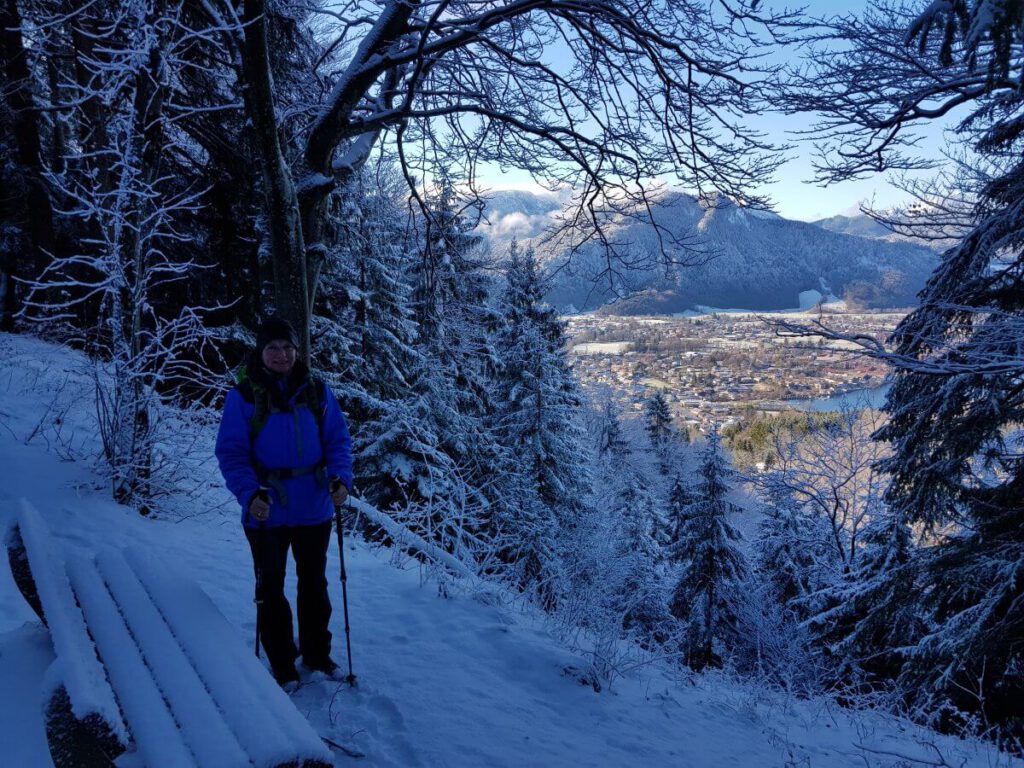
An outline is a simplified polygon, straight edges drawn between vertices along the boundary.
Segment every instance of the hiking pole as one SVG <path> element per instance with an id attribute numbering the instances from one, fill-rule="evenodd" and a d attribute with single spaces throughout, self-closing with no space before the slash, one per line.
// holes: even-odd
<path id="1" fill-rule="evenodd" d="M 255 655 L 260 659 L 260 638 L 262 619 L 263 593 L 263 578 L 262 569 L 265 546 L 265 521 L 260 521 L 257 530 L 254 563 L 255 561 L 255 590 L 254 601 L 256 608 Z"/>
<path id="2" fill-rule="evenodd" d="M 345 630 L 348 667 L 348 674 L 344 681 L 354 686 L 356 679 L 352 669 L 352 659 L 350 637 L 350 628 L 347 595 L 347 577 L 345 564 L 342 510 L 341 505 L 336 505 L 335 510 L 335 516 L 340 557 L 340 573 L 343 595 L 344 626 Z"/>

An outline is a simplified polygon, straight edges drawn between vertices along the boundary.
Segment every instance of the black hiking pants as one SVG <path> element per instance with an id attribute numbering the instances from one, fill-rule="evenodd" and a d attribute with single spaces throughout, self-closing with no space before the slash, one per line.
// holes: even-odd
<path id="1" fill-rule="evenodd" d="M 332 610 L 327 588 L 326 557 L 332 526 L 331 521 L 322 524 L 306 526 L 263 528 L 244 528 L 251 548 L 257 579 L 261 584 L 263 601 L 260 613 L 260 630 L 261 642 L 276 677 L 291 670 L 300 652 L 307 664 L 321 664 L 330 654 L 331 636 L 328 626 Z M 290 547 L 295 561 L 297 580 L 297 606 L 299 645 L 298 650 L 294 643 L 292 612 L 284 591 L 285 574 Z"/>

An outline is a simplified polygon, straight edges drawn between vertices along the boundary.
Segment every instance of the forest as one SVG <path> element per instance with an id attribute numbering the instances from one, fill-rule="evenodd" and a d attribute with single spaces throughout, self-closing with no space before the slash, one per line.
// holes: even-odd
<path id="1" fill-rule="evenodd" d="M 948 732 L 983 735 L 1012 752 L 1024 752 L 1024 118 L 1024 10 L 1009 0 L 871 1 L 863 11 L 818 19 L 755 0 L 244 0 L 3 0 L 0 20 L 0 331 L 35 334 L 85 351 L 94 365 L 96 416 L 112 497 L 152 516 L 182 476 L 167 435 L 212 420 L 264 317 L 277 312 L 299 329 L 300 354 L 330 382 L 353 428 L 356 496 L 472 569 L 541 605 L 565 631 L 593 637 L 591 683 L 600 690 L 630 665 L 624 650 L 701 670 L 721 667 L 807 697 L 828 691 L 850 706 L 885 707 Z M 662 228 L 652 210 L 666 181 L 702 198 L 720 195 L 756 210 L 772 205 L 759 191 L 785 155 L 746 119 L 770 109 L 806 121 L 821 184 L 903 170 L 913 205 L 872 215 L 906 237 L 952 240 L 912 310 L 887 341 L 838 332 L 823 319 L 779 329 L 783 333 L 846 341 L 890 367 L 893 385 L 882 414 L 845 414 L 757 436 L 776 456 L 763 474 L 739 475 L 715 430 L 691 444 L 656 393 L 637 416 L 583 396 L 566 357 L 565 325 L 544 299 L 551 275 L 529 246 L 489 254 L 475 230 L 482 214 L 482 168 L 521 169 L 547 189 L 572 189 L 572 206 L 546 238 L 568 256 L 597 242 L 605 255 L 594 279 L 613 294 L 629 283 L 630 270 L 677 269 L 706 259 L 697 242 Z M 955 116 L 944 157 L 921 157 L 919 128 Z M 660 247 L 639 254 L 615 238 L 623 221 L 648 223 Z M 369 540 L 389 540 L 372 522 L 352 521 Z"/>

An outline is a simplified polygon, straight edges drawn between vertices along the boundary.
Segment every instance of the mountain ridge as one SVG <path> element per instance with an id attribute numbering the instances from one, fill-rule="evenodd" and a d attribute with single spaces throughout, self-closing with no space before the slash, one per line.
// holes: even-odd
<path id="1" fill-rule="evenodd" d="M 800 293 L 811 290 L 844 298 L 855 304 L 873 308 L 905 307 L 916 303 L 916 296 L 937 264 L 937 254 L 929 247 L 833 230 L 819 222 L 804 222 L 786 219 L 773 212 L 746 208 L 720 196 L 703 202 L 685 193 L 668 191 L 657 199 L 651 211 L 661 236 L 647 220 L 619 216 L 611 221 L 607 230 L 617 244 L 620 262 L 644 265 L 608 274 L 605 249 L 595 243 L 582 246 L 567 260 L 567 251 L 545 244 L 539 224 L 552 225 L 559 214 L 551 199 L 542 213 L 530 213 L 514 236 L 536 247 L 540 262 L 553 273 L 548 299 L 563 311 L 600 309 L 615 314 L 657 314 L 681 312 L 699 305 L 767 310 L 797 307 Z M 507 241 L 483 230 L 495 252 L 507 247 Z M 514 213 L 505 203 L 500 209 L 507 222 Z M 837 225 L 836 217 L 825 221 Z"/>

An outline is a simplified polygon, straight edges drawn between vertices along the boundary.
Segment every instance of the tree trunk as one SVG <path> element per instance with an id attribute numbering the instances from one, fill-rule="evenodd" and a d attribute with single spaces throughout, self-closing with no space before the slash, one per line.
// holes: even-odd
<path id="1" fill-rule="evenodd" d="M 380 131 L 360 134 L 350 121 L 356 108 L 383 74 L 378 100 L 387 109 L 392 105 L 401 70 L 393 68 L 383 73 L 365 65 L 372 57 L 381 55 L 408 30 L 409 21 L 419 4 L 419 0 L 391 0 L 384 7 L 342 77 L 345 87 L 334 95 L 313 126 L 304 153 L 307 176 L 298 197 L 302 228 L 307 246 L 307 296 L 312 310 L 319 274 L 325 261 L 326 251 L 325 237 L 328 212 L 328 197 L 332 190 L 339 188 L 348 190 L 359 169 L 368 159 Z M 336 168 L 334 162 L 335 154 L 341 143 L 351 141 L 347 156 Z"/>
<path id="2" fill-rule="evenodd" d="M 0 303 L 0 329 L 8 331 L 13 330 L 13 318 L 19 308 L 14 278 L 18 270 L 25 276 L 35 277 L 47 262 L 54 250 L 53 212 L 49 190 L 43 178 L 44 168 L 42 164 L 38 114 L 32 94 L 32 82 L 21 30 L 22 20 L 15 0 L 6 0 L 0 10 L 0 32 L 3 36 L 3 64 L 7 81 L 7 100 L 14 117 L 14 129 L 18 162 L 23 172 L 27 190 L 24 215 L 32 248 L 31 258 L 16 271 L 14 254 L 6 254 L 0 269 L 0 282 L 3 286 L 3 299 Z"/>
<path id="3" fill-rule="evenodd" d="M 243 74 L 246 111 L 253 125 L 265 187 L 271 242 L 271 258 L 277 311 L 291 321 L 298 331 L 304 359 L 309 363 L 310 319 L 320 272 L 325 260 L 329 195 L 334 189 L 347 184 L 369 156 L 379 131 L 361 135 L 351 122 L 353 112 L 382 76 L 381 99 L 385 106 L 390 105 L 399 70 L 383 71 L 365 65 L 372 58 L 381 54 L 407 31 L 409 20 L 419 1 L 392 0 L 387 3 L 342 77 L 344 89 L 334 94 L 313 126 L 304 153 L 305 170 L 299 185 L 295 184 L 278 135 L 267 35 L 266 0 L 245 0 L 240 17 L 244 25 Z M 334 155 L 341 142 L 353 141 L 347 161 L 335 168 Z"/>
<path id="4" fill-rule="evenodd" d="M 149 321 L 142 311 L 149 295 L 148 274 L 150 266 L 142 229 L 142 199 L 129 213 L 120 261 L 124 266 L 130 264 L 134 277 L 131 300 L 127 307 L 130 311 L 124 326 L 129 335 L 127 347 L 131 356 L 133 374 L 128 394 L 131 411 L 133 463 L 127 490 L 133 500 L 141 500 L 140 512 L 145 515 L 150 512 L 145 500 L 150 497 L 150 481 L 152 470 L 152 449 L 150 437 L 150 399 L 156 383 L 152 379 L 152 372 L 139 367 L 145 366 L 143 344 L 144 333 L 154 329 L 146 327 Z M 160 160 L 164 149 L 162 114 L 165 91 L 167 84 L 163 48 L 167 42 L 164 36 L 158 35 L 151 41 L 146 64 L 137 71 L 133 111 L 132 154 L 139 164 L 134 185 L 146 195 L 158 195 L 153 186 L 159 175 Z M 156 0 L 147 17 L 147 25 L 156 29 L 158 20 L 166 16 L 166 0 Z M 153 205 L 160 205 L 159 198 L 153 198 Z"/>
<path id="5" fill-rule="evenodd" d="M 270 235 L 270 249 L 276 308 L 277 312 L 293 324 L 299 335 L 302 356 L 308 363 L 310 358 L 310 310 L 307 288 L 306 257 L 296 191 L 290 169 L 283 153 L 278 133 L 267 37 L 266 4 L 263 0 L 246 0 L 242 13 L 244 28 L 243 68 L 244 92 L 247 113 L 252 121 L 264 184 Z"/>

